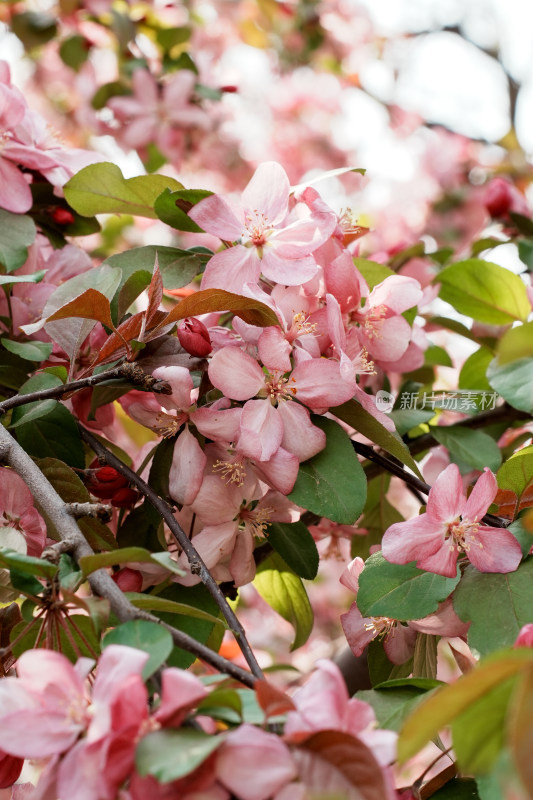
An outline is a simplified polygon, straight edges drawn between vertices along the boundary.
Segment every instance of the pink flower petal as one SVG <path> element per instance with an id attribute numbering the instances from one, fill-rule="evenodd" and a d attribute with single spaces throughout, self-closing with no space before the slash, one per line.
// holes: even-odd
<path id="1" fill-rule="evenodd" d="M 265 162 L 259 165 L 251 179 L 242 193 L 242 203 L 245 213 L 251 213 L 258 212 L 265 215 L 270 225 L 276 225 L 281 223 L 287 215 L 290 186 L 289 180 L 285 171 L 278 162 Z"/>
<path id="2" fill-rule="evenodd" d="M 232 207 L 222 196 L 214 194 L 204 199 L 197 204 L 188 212 L 188 216 L 195 222 L 205 231 L 214 235 L 225 241 L 234 241 L 240 239 L 243 228 L 243 220 L 238 219 Z"/>
<path id="3" fill-rule="evenodd" d="M 511 532 L 501 528 L 495 528 L 481 525 L 469 541 L 470 548 L 467 553 L 469 560 L 479 571 L 489 573 L 507 573 L 515 571 L 518 567 L 522 558 L 522 553 L 520 545 Z"/>
<path id="4" fill-rule="evenodd" d="M 283 424 L 283 437 L 281 443 L 285 449 L 296 456 L 299 461 L 306 461 L 325 448 L 326 442 L 326 436 L 322 430 L 312 424 L 308 410 L 294 401 L 281 402 L 277 410 Z"/>
<path id="5" fill-rule="evenodd" d="M 470 495 L 462 512 L 463 518 L 475 523 L 484 516 L 496 496 L 498 490 L 498 486 L 494 474 L 486 467 L 483 474 L 478 479 Z"/>
<path id="6" fill-rule="evenodd" d="M 275 325 L 264 329 L 261 334 L 258 341 L 258 354 L 260 359 L 269 371 L 289 372 L 292 368 L 290 357 L 292 347 L 285 337 L 281 329 Z"/>
<path id="7" fill-rule="evenodd" d="M 163 670 L 161 678 L 162 682 L 161 703 L 153 718 L 166 727 L 179 727 L 187 711 L 199 703 L 207 694 L 207 690 L 196 676 L 185 670 L 172 667 Z"/>
<path id="8" fill-rule="evenodd" d="M 364 618 L 358 608 L 355 601 L 351 606 L 348 612 L 341 614 L 340 619 L 343 630 L 349 646 L 356 657 L 360 656 L 368 645 L 374 638 L 374 633 L 372 629 L 368 629 L 364 626 L 369 622 L 369 618 Z"/>
<path id="9" fill-rule="evenodd" d="M 226 347 L 214 354 L 211 360 L 208 371 L 211 382 L 215 387 L 221 390 L 226 397 L 236 400 L 245 401 L 255 396 L 265 384 L 265 376 L 257 361 L 238 347 Z"/>
<path id="10" fill-rule="evenodd" d="M 382 541 L 382 551 L 384 558 L 392 563 L 404 564 L 414 561 L 419 561 L 433 555 L 443 544 L 446 531 L 446 526 L 438 523 L 427 514 L 423 514 L 413 519 L 405 522 L 396 523 L 389 527 L 384 534 Z"/>
<path id="11" fill-rule="evenodd" d="M 355 392 L 354 384 L 343 380 L 340 373 L 340 367 L 338 363 L 324 358 L 310 359 L 297 366 L 292 373 L 291 377 L 295 382 L 297 392 L 296 398 L 313 410 L 327 409 L 341 404 L 351 399 Z"/>
<path id="12" fill-rule="evenodd" d="M 266 400 L 249 400 L 244 406 L 241 418 L 241 429 L 237 446 L 239 452 L 250 458 L 266 461 L 270 459 L 282 443 L 283 433 L 283 422 L 276 409 L 271 404 L 267 398 Z"/>
<path id="13" fill-rule="evenodd" d="M 261 273 L 261 262 L 257 255 L 255 248 L 248 248 L 238 245 L 216 253 L 209 261 L 203 275 L 201 285 L 201 289 L 214 288 L 219 288 L 239 294 L 242 294 L 244 286 L 249 283 L 258 281 Z"/>
<path id="14" fill-rule="evenodd" d="M 279 284 L 290 286 L 297 286 L 305 283 L 315 277 L 318 271 L 318 267 L 312 256 L 293 258 L 281 257 L 275 250 L 270 247 L 266 246 L 264 250 L 263 257 L 260 263 L 261 271 L 265 277 Z"/>
<path id="15" fill-rule="evenodd" d="M 268 461 L 255 461 L 255 469 L 260 479 L 283 494 L 288 495 L 293 489 L 299 470 L 299 461 L 296 455 L 289 452 L 280 446 Z"/>
<path id="16" fill-rule="evenodd" d="M 204 470 L 207 460 L 206 456 L 195 437 L 186 426 L 179 436 L 175 444 L 173 456 L 169 474 L 169 494 L 179 505 L 190 505 L 195 499 L 201 487 L 204 475 Z"/>
<path id="17" fill-rule="evenodd" d="M 391 662 L 398 665 L 403 664 L 410 659 L 414 652 L 417 633 L 411 626 L 407 626 L 397 623 L 387 635 L 384 641 L 384 649 L 387 656 Z"/>
<path id="18" fill-rule="evenodd" d="M 462 514 L 465 507 L 466 501 L 463 485 L 459 469 L 456 464 L 450 464 L 439 476 L 435 482 L 429 494 L 427 505 L 427 513 L 436 520 L 443 523 L 453 522 Z"/>

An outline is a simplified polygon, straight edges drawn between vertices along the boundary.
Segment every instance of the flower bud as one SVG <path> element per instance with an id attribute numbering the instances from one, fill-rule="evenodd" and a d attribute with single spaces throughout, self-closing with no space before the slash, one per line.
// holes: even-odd
<path id="1" fill-rule="evenodd" d="M 518 636 L 514 644 L 514 648 L 525 647 L 533 648 L 533 624 L 530 623 L 523 626 L 520 631 Z"/>
<path id="2" fill-rule="evenodd" d="M 87 471 L 89 478 L 87 483 L 87 487 L 92 494 L 102 500 L 114 498 L 118 491 L 123 489 L 128 486 L 128 480 L 113 468 L 108 466 L 104 466 L 99 468 Z"/>
<path id="3" fill-rule="evenodd" d="M 22 758 L 10 755 L 0 750 L 0 789 L 7 788 L 13 785 L 20 775 L 25 760 Z"/>
<path id="4" fill-rule="evenodd" d="M 212 351 L 212 347 L 208 330 L 204 324 L 196 318 L 192 317 L 188 317 L 179 323 L 177 329 L 177 336 L 181 345 L 186 351 L 192 355 L 200 358 L 204 358 Z"/>
<path id="5" fill-rule="evenodd" d="M 136 491 L 130 488 L 119 488 L 114 494 L 111 499 L 111 506 L 119 508 L 127 508 L 133 506 L 137 502 L 139 495 Z"/>
<path id="6" fill-rule="evenodd" d="M 122 591 L 127 592 L 140 592 L 142 589 L 143 577 L 140 571 L 126 567 L 121 569 L 112 575 L 112 578 Z"/>
<path id="7" fill-rule="evenodd" d="M 58 207 L 53 210 L 51 215 L 54 221 L 59 225 L 65 225 L 72 224 L 75 220 L 74 214 L 67 209 Z"/>

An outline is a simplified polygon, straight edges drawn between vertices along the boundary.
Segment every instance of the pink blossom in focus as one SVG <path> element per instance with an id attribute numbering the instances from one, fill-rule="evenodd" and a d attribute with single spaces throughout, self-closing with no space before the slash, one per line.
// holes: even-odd
<path id="1" fill-rule="evenodd" d="M 290 184 L 284 169 L 275 162 L 265 162 L 259 166 L 243 192 L 240 201 L 218 195 L 207 197 L 190 210 L 189 216 L 208 233 L 216 235 L 224 242 L 238 243 L 215 254 L 208 263 L 202 281 L 202 289 L 216 287 L 240 293 L 246 283 L 257 283 L 261 274 L 271 281 L 290 286 L 303 284 L 315 276 L 318 268 L 312 254 L 331 235 L 336 223 L 336 216 L 313 215 L 302 203 L 289 212 Z M 303 206 L 305 215 L 298 212 Z"/>
<path id="2" fill-rule="evenodd" d="M 522 558 L 521 548 L 514 536 L 505 529 L 483 525 L 480 521 L 495 498 L 498 488 L 494 474 L 486 467 L 467 500 L 459 471 L 456 464 L 450 464 L 439 476 L 429 494 L 426 512 L 414 519 L 394 524 L 387 529 L 382 539 L 382 551 L 385 558 L 392 563 L 406 564 L 414 560 L 419 568 L 449 577 L 456 575 L 458 557 L 463 553 L 477 569 L 483 572 L 507 573 L 516 570 Z"/>

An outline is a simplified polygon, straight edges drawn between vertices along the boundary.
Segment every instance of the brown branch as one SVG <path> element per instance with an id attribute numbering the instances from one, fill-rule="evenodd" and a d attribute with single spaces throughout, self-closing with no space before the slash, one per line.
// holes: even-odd
<path id="1" fill-rule="evenodd" d="M 192 573 L 198 575 L 208 590 L 222 612 L 254 676 L 263 680 L 263 673 L 247 640 L 244 629 L 228 603 L 224 593 L 212 576 L 201 557 L 176 519 L 170 506 L 142 479 L 104 446 L 91 434 L 79 424 L 82 439 L 92 448 L 96 455 L 127 478 L 148 500 L 159 513 L 167 525 L 174 538 L 185 554 L 189 562 Z"/>
<path id="2" fill-rule="evenodd" d="M 127 362 L 101 373 L 67 383 L 62 385 L 25 394 L 18 394 L 0 403 L 0 415 L 11 409 L 32 402 L 48 399 L 54 399 L 69 395 L 81 389 L 94 386 L 109 380 L 118 379 L 126 379 L 135 385 L 157 393 L 169 395 L 173 391 L 166 381 L 159 380 L 145 373 L 139 365 Z"/>
<path id="3" fill-rule="evenodd" d="M 374 451 L 372 447 L 352 440 L 352 446 L 357 453 L 372 462 L 380 466 L 380 472 L 384 470 L 404 481 L 409 486 L 427 496 L 431 490 L 431 486 L 405 470 L 403 465 L 394 459 Z M 508 522 L 496 516 L 489 514 L 485 514 L 481 521 L 488 525 L 495 527 L 506 527 Z"/>
<path id="4" fill-rule="evenodd" d="M 0 459 L 14 469 L 24 481 L 32 494 L 36 506 L 46 519 L 49 526 L 54 529 L 60 540 L 66 542 L 69 550 L 77 562 L 83 556 L 94 555 L 92 550 L 64 502 L 30 457 L 1 424 L 0 427 Z M 89 575 L 88 580 L 95 594 L 109 600 L 111 609 L 121 623 L 133 619 L 143 619 L 157 623 L 169 631 L 175 644 L 193 654 L 218 670 L 233 677 L 245 685 L 252 688 L 256 680 L 250 673 L 216 653 L 190 636 L 163 622 L 157 617 L 132 605 L 108 573 L 102 568 Z"/>

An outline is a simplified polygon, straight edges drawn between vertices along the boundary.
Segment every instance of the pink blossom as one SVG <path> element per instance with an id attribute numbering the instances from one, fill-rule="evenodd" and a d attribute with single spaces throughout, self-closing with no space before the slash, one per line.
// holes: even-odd
<path id="1" fill-rule="evenodd" d="M 241 800 L 266 800 L 297 776 L 297 769 L 289 750 L 279 737 L 248 724 L 243 724 L 228 734 L 217 753 L 215 769 L 218 780 Z"/>
<path id="2" fill-rule="evenodd" d="M 516 570 L 521 560 L 521 548 L 513 535 L 505 529 L 483 525 L 480 521 L 495 498 L 498 488 L 494 474 L 486 467 L 467 500 L 457 465 L 451 464 L 439 476 L 429 494 L 426 512 L 413 520 L 392 524 L 385 533 L 382 542 L 383 555 L 390 562 L 403 564 L 415 561 L 419 568 L 449 577 L 455 577 L 458 558 L 462 552 L 477 569 L 483 572 L 507 573 Z"/>
<path id="3" fill-rule="evenodd" d="M 290 184 L 284 169 L 275 162 L 265 162 L 259 166 L 242 194 L 241 200 L 215 195 L 206 198 L 191 209 L 189 216 L 207 232 L 215 235 L 225 242 L 238 242 L 234 245 L 215 254 L 208 263 L 202 281 L 202 288 L 218 287 L 241 294 L 245 284 L 258 282 L 261 273 L 271 281 L 290 286 L 303 284 L 315 276 L 318 268 L 312 254 L 329 236 L 335 227 L 336 217 L 311 214 L 305 205 L 301 204 L 289 212 Z"/>
<path id="4" fill-rule="evenodd" d="M 435 613 L 419 620 L 411 620 L 403 624 L 394 618 L 384 617 L 363 617 L 355 600 L 347 613 L 341 614 L 341 623 L 348 643 L 354 655 L 360 656 L 371 641 L 381 638 L 386 655 L 393 664 L 403 664 L 413 655 L 417 634 L 419 632 L 442 636 L 454 637 L 466 635 L 468 624 L 462 622 L 454 612 L 451 597 L 439 605 Z M 357 556 L 346 568 L 340 578 L 340 582 L 352 591 L 357 599 L 358 587 L 358 579 L 364 567 L 364 561 Z"/>
<path id="5" fill-rule="evenodd" d="M 356 698 L 350 698 L 344 680 L 338 667 L 331 661 L 322 659 L 317 662 L 317 668 L 311 675 L 307 683 L 293 695 L 292 699 L 297 709 L 288 713 L 285 728 L 285 738 L 290 742 L 297 743 L 309 733 L 324 730 L 339 730 L 361 739 L 373 752 L 379 763 L 384 766 L 394 761 L 397 735 L 391 731 L 376 730 L 376 721 L 373 709 L 366 703 Z"/>
<path id="6" fill-rule="evenodd" d="M 520 631 L 518 637 L 517 637 L 513 646 L 516 648 L 521 647 L 533 647 L 533 624 L 530 623 L 523 626 Z"/>
<path id="7" fill-rule="evenodd" d="M 22 479 L 10 468 L 0 467 L 0 530 L 3 530 L 3 546 L 22 551 L 32 556 L 40 556 L 46 541 L 46 530 L 44 521 L 33 505 L 33 496 Z"/>

